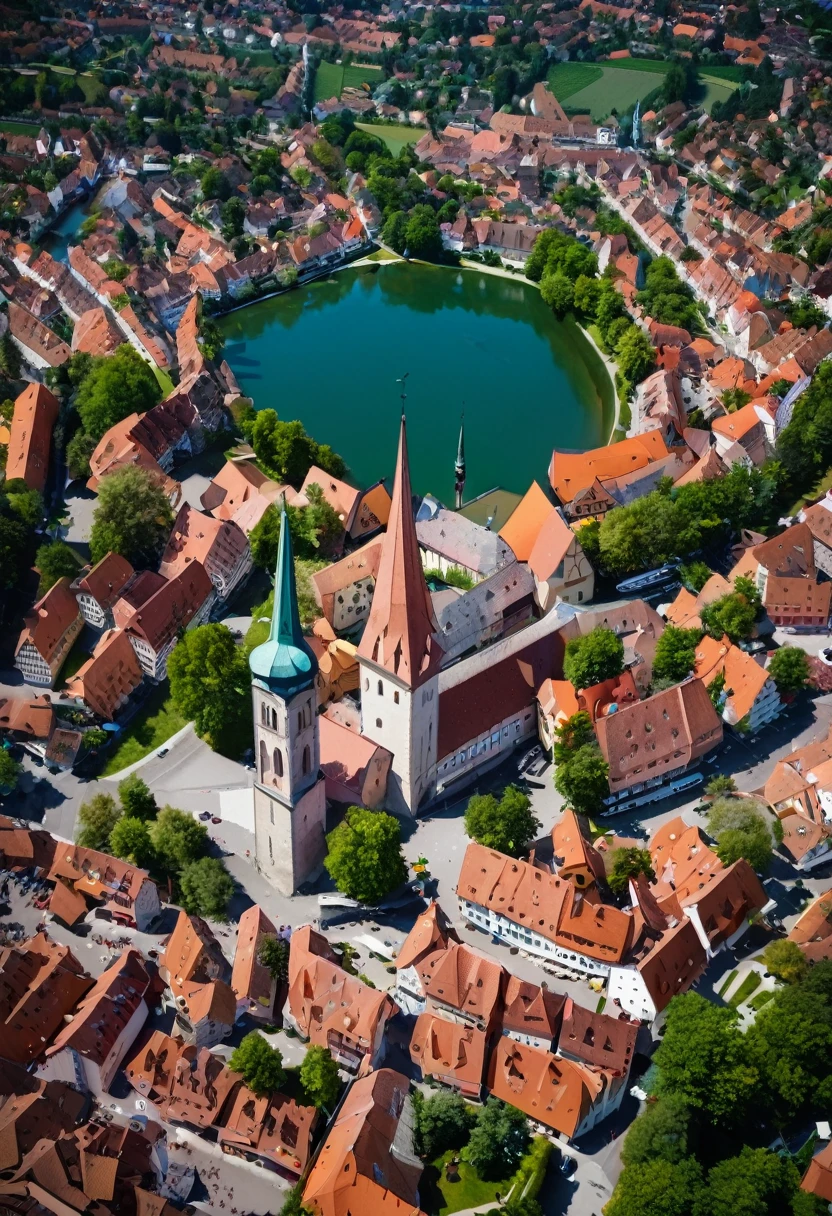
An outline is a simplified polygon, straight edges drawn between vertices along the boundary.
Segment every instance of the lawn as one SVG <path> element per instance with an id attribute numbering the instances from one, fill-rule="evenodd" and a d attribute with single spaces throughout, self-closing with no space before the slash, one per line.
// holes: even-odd
<path id="1" fill-rule="evenodd" d="M 652 92 L 660 85 L 659 73 L 653 71 L 629 70 L 604 64 L 600 76 L 578 91 L 569 93 L 568 101 L 570 110 L 588 110 L 593 121 L 600 121 L 608 117 L 614 109 L 621 114 Z M 581 69 L 588 65 L 574 65 Z M 571 67 L 571 63 L 558 66 Z M 563 100 L 555 90 L 556 96 Z"/>
<path id="2" fill-rule="evenodd" d="M 473 1167 L 464 1161 L 459 1162 L 459 1181 L 448 1181 L 445 1175 L 445 1166 L 450 1159 L 459 1154 L 453 1150 L 449 1150 L 426 1167 L 420 1183 L 420 1198 L 425 1209 L 432 1216 L 448 1216 L 452 1213 L 494 1202 L 498 1194 L 505 1196 L 510 1186 L 512 1176 L 500 1181 L 486 1182 L 480 1179 Z"/>
<path id="3" fill-rule="evenodd" d="M 372 89 L 383 81 L 383 72 L 381 68 L 370 65 L 349 64 L 343 68 L 343 88 L 359 88 L 366 83 Z"/>
<path id="4" fill-rule="evenodd" d="M 154 363 L 151 365 L 153 371 L 165 397 L 169 396 L 174 390 L 174 386 L 173 382 L 168 374 Z"/>
<path id="5" fill-rule="evenodd" d="M 172 705 L 167 680 L 150 694 L 143 708 L 123 731 L 122 735 L 101 776 L 110 776 L 143 758 L 162 745 L 188 723 Z"/>
<path id="6" fill-rule="evenodd" d="M 40 129 L 40 125 L 28 122 L 19 122 L 8 120 L 4 120 L 0 122 L 0 133 L 5 133 L 15 135 L 25 135 L 36 136 Z"/>
<path id="7" fill-rule="evenodd" d="M 771 989 L 764 989 L 751 998 L 748 1002 L 749 1007 L 756 1012 L 773 998 L 775 994 Z"/>
<path id="8" fill-rule="evenodd" d="M 705 76 L 701 77 L 704 88 L 699 100 L 709 114 L 716 102 L 722 103 L 728 99 L 739 85 L 729 80 L 709 79 Z"/>
<path id="9" fill-rule="evenodd" d="M 758 971 L 751 971 L 746 976 L 740 985 L 729 999 L 728 1003 L 734 1008 L 738 1008 L 742 1004 L 757 990 L 762 982 L 762 978 Z"/>
<path id="10" fill-rule="evenodd" d="M 830 468 L 796 501 L 787 513 L 791 515 L 795 514 L 806 506 L 821 498 L 828 490 L 832 489 L 832 468 Z"/>
<path id="11" fill-rule="evenodd" d="M 344 69 L 342 65 L 338 65 L 323 60 L 316 70 L 314 89 L 314 101 L 318 102 L 335 97 L 340 98 L 344 80 Z"/>
<path id="12" fill-rule="evenodd" d="M 548 83 L 551 90 L 561 103 L 573 95 L 603 78 L 603 68 L 599 65 L 592 63 L 563 62 L 555 65 L 549 72 Z"/>
<path id="13" fill-rule="evenodd" d="M 727 990 L 734 981 L 737 975 L 737 970 L 732 970 L 729 974 L 719 990 L 719 995 L 723 996 Z"/>
<path id="14" fill-rule="evenodd" d="M 395 156 L 408 144 L 416 144 L 425 133 L 423 129 L 398 125 L 356 123 L 356 127 L 372 134 L 386 143 L 391 153 Z"/>

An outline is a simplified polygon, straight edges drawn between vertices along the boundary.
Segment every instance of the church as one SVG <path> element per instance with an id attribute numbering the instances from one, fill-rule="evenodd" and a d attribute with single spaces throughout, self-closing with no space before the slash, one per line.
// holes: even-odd
<path id="1" fill-rule="evenodd" d="M 578 631 L 573 608 L 559 604 L 523 628 L 461 658 L 446 656 L 424 574 L 414 518 L 405 419 L 402 415 L 390 515 L 383 541 L 372 603 L 358 649 L 360 680 L 360 735 L 392 754 L 383 808 L 401 816 L 417 816 L 448 791 L 465 786 L 481 769 L 497 764 L 519 744 L 538 737 L 537 694 L 545 679 L 560 676 L 565 642 Z M 253 650 L 250 657 L 255 735 L 255 828 L 257 864 L 264 876 L 284 894 L 292 894 L 325 856 L 326 801 L 324 777 L 320 770 L 320 734 L 316 692 L 317 660 L 302 631 L 297 604 L 291 540 L 284 503 L 276 574 L 273 616 L 268 640 Z M 344 732 L 344 748 L 350 745 L 350 732 Z"/>

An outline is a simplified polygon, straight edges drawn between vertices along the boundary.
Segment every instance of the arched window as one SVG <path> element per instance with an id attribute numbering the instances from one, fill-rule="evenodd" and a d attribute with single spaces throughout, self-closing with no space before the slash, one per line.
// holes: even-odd
<path id="1" fill-rule="evenodd" d="M 303 718 L 302 711 L 299 711 L 297 717 L 297 728 L 300 732 L 303 728 Z"/>
<path id="2" fill-rule="evenodd" d="M 265 741 L 261 739 L 260 744 L 260 777 L 261 781 L 265 780 L 266 773 L 268 772 L 268 755 Z"/>
<path id="3" fill-rule="evenodd" d="M 365 691 L 369 691 L 369 679 L 365 677 L 364 685 Z"/>
<path id="4" fill-rule="evenodd" d="M 309 774 L 311 766 L 311 756 L 309 747 L 308 745 L 304 747 L 302 757 L 302 775 L 306 775 Z"/>
<path id="5" fill-rule="evenodd" d="M 261 702 L 261 723 L 264 725 L 268 725 L 268 707 L 265 702 Z"/>
<path id="6" fill-rule="evenodd" d="M 272 707 L 271 712 L 271 726 L 273 730 L 277 730 L 277 718 L 276 709 Z"/>
<path id="7" fill-rule="evenodd" d="M 273 757 L 274 771 L 277 778 L 282 780 L 284 772 L 282 752 L 279 747 L 274 749 Z"/>
<path id="8" fill-rule="evenodd" d="M 379 696 L 383 696 L 383 684 L 382 680 L 378 680 L 378 685 L 377 690 Z"/>

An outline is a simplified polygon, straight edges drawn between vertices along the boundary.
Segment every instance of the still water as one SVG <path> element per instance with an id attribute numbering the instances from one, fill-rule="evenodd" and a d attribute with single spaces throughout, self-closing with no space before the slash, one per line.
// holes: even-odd
<path id="1" fill-rule="evenodd" d="M 467 466 L 466 501 L 498 485 L 523 493 L 535 478 L 544 484 L 552 448 L 583 450 L 607 442 L 615 407 L 609 377 L 595 349 L 576 324 L 557 322 L 536 289 L 522 282 L 480 273 L 399 263 L 341 271 L 330 278 L 236 311 L 219 321 L 227 342 L 224 353 L 243 390 L 259 408 L 274 408 L 283 419 L 300 418 L 313 437 L 329 444 L 345 458 L 355 484 L 368 485 L 393 473 L 400 407 L 398 378 L 407 373 L 408 438 L 414 489 L 452 503 L 454 463 L 460 419 L 464 410 Z"/>

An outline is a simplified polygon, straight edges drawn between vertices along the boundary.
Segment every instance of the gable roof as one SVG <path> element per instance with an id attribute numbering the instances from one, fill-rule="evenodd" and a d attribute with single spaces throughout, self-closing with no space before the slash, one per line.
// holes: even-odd
<path id="1" fill-rule="evenodd" d="M 519 561 L 528 561 L 544 525 L 555 510 L 553 505 L 537 481 L 533 481 L 531 486 L 498 534 L 509 546 Z"/>
<path id="2" fill-rule="evenodd" d="M 6 466 L 6 477 L 8 481 L 21 478 L 29 488 L 43 491 L 48 475 L 52 433 L 58 418 L 59 406 L 57 399 L 44 385 L 32 383 L 15 400 L 13 419 L 11 424 Z"/>

